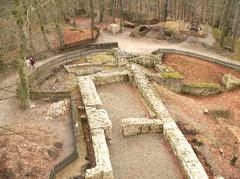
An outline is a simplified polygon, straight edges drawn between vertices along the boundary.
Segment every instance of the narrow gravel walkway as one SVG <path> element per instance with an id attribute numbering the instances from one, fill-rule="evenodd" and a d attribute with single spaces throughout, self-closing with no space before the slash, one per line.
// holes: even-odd
<path id="1" fill-rule="evenodd" d="M 113 124 L 113 133 L 112 142 L 109 146 L 110 155 L 115 179 L 154 179 L 158 178 L 163 179 L 179 179 L 184 178 L 180 169 L 178 166 L 178 162 L 175 156 L 171 152 L 170 147 L 166 143 L 162 135 L 158 134 L 151 134 L 128 137 L 124 138 L 121 131 L 121 119 L 131 117 L 147 117 L 149 116 L 144 106 L 135 89 L 128 83 L 117 83 L 98 88 L 98 92 L 106 110 L 107 110 L 110 118 Z"/>

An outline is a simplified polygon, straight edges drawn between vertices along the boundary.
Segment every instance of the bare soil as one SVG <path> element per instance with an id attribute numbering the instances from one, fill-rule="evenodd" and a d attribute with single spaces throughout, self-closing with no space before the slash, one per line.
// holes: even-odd
<path id="1" fill-rule="evenodd" d="M 114 177 L 117 179 L 123 179 L 121 178 L 130 179 L 138 179 L 140 178 L 145 179 L 166 178 L 164 179 L 175 178 L 184 178 L 180 169 L 176 157 L 172 153 L 170 148 L 166 142 L 161 134 L 153 134 L 141 135 L 129 137 L 124 138 L 121 131 L 121 119 L 125 118 L 134 117 L 149 117 L 147 110 L 144 105 L 139 96 L 133 87 L 128 83 L 118 83 L 99 87 L 98 92 L 102 101 L 103 101 L 104 107 L 107 111 L 113 124 L 113 132 L 112 141 L 109 145 L 110 156 L 114 173 Z"/>
<path id="2" fill-rule="evenodd" d="M 228 68 L 224 66 L 216 64 L 201 60 L 197 58 L 174 54 L 169 54 L 164 56 L 164 58 L 163 63 L 169 66 L 170 66 L 176 70 L 181 74 L 184 76 L 184 81 L 188 83 L 201 82 L 210 82 L 221 83 L 223 75 L 226 74 L 230 73 L 238 77 L 240 77 L 240 72 L 233 69 Z"/>
<path id="3" fill-rule="evenodd" d="M 54 70 L 50 76 L 42 83 L 35 84 L 33 87 L 33 89 L 40 91 L 51 91 L 56 92 L 67 91 L 71 89 L 76 85 L 75 80 L 76 75 L 70 74 L 62 67 L 59 68 Z"/>
<path id="4" fill-rule="evenodd" d="M 45 110 L 50 108 L 51 102 L 39 101 L 32 101 L 35 105 L 35 107 L 25 111 L 22 111 L 19 107 L 18 101 L 15 98 L 0 102 L 0 118 L 4 120 L 0 120 L 0 126 L 5 128 L 0 128 L 0 173 L 2 177 L 19 178 L 48 178 L 49 173 L 54 164 L 60 161 L 70 153 L 73 149 L 73 137 L 71 131 L 70 111 L 68 111 L 52 120 L 47 120 L 43 117 L 43 113 Z"/>
<path id="5" fill-rule="evenodd" d="M 218 95 L 206 97 L 199 97 L 187 96 L 176 94 L 153 82 L 153 84 L 160 98 L 164 103 L 171 114 L 191 144 L 209 175 L 211 177 L 220 175 L 228 179 L 237 179 L 240 175 L 240 142 L 239 138 L 240 132 L 240 113 L 239 109 L 240 103 L 240 88 L 229 92 L 225 92 Z M 199 60 L 199 59 L 176 55 L 167 55 L 164 60 L 164 63 L 171 66 L 184 75 L 186 82 L 220 82 L 223 75 L 227 73 L 230 73 L 240 77 L 240 73 L 226 67 Z M 214 111 L 227 111 L 231 114 L 226 117 L 223 115 L 219 117 L 212 115 Z M 237 159 L 234 165 L 231 165 L 231 161 L 236 155 Z"/>

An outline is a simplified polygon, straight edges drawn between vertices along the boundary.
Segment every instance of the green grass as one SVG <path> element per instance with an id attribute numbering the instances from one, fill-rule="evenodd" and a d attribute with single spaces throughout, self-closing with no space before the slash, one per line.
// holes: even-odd
<path id="1" fill-rule="evenodd" d="M 212 27 L 213 36 L 215 37 L 216 41 L 216 42 L 213 47 L 213 51 L 214 50 L 219 53 L 220 53 L 225 56 L 226 56 L 231 59 L 235 60 L 240 61 L 240 39 L 237 39 L 236 41 L 235 48 L 235 52 L 228 52 L 220 47 L 221 32 L 222 31 L 216 28 Z M 232 40 L 232 38 L 228 36 L 226 36 L 224 42 L 224 46 L 231 46 Z"/>
<path id="2" fill-rule="evenodd" d="M 193 84 L 189 84 L 189 86 L 194 87 L 200 88 L 204 88 L 219 89 L 221 86 L 219 84 L 215 83 L 191 83 Z"/>
<path id="3" fill-rule="evenodd" d="M 100 54 L 96 54 L 94 55 L 93 55 L 90 57 L 92 62 L 94 63 L 95 62 L 104 62 L 113 61 L 115 59 L 114 55 Z"/>

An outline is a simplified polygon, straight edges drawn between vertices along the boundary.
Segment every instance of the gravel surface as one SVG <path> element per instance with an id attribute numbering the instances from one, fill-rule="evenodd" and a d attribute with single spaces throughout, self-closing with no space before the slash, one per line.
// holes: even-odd
<path id="1" fill-rule="evenodd" d="M 113 168 L 114 176 L 117 179 L 154 179 L 159 178 L 163 179 L 176 178 L 184 178 L 180 169 L 176 158 L 171 152 L 170 148 L 164 140 L 162 135 L 158 134 L 152 134 L 142 135 L 124 138 L 121 131 L 121 119 L 131 117 L 149 117 L 148 113 L 144 106 L 135 89 L 128 83 L 117 83 L 112 85 L 103 86 L 98 88 L 98 92 L 106 110 L 107 110 L 113 124 L 113 131 L 112 142 L 109 146 L 110 156 Z"/>

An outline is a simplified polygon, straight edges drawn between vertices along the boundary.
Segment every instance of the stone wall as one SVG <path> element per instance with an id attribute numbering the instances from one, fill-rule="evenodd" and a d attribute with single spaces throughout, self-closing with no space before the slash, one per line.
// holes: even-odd
<path id="1" fill-rule="evenodd" d="M 183 84 L 183 80 L 184 78 L 179 73 L 175 72 L 163 72 L 161 73 L 155 73 L 151 75 L 150 74 L 150 79 L 151 79 L 161 85 L 162 85 L 172 91 L 176 93 L 180 93 L 182 89 Z"/>
<path id="2" fill-rule="evenodd" d="M 184 84 L 182 88 L 182 91 L 180 92 L 196 96 L 208 96 L 215 95 L 221 92 L 221 86 L 219 84 L 215 83 L 196 83 L 192 84 Z"/>
<path id="3" fill-rule="evenodd" d="M 77 78 L 85 109 L 87 117 L 91 132 L 95 158 L 96 162 L 96 167 L 89 169 L 87 169 L 85 178 L 90 179 L 113 179 L 113 173 L 111 163 L 110 161 L 108 148 L 106 140 L 111 140 L 112 130 L 112 125 L 111 121 L 108 116 L 107 111 L 103 107 L 103 105 L 97 93 L 95 85 L 92 79 L 88 76 L 84 76 Z"/>
<path id="4" fill-rule="evenodd" d="M 119 48 L 115 48 L 108 51 L 108 54 L 114 55 L 116 58 L 119 64 L 125 63 L 126 64 L 128 62 L 136 63 L 143 66 L 147 68 L 151 68 L 155 66 L 156 65 L 162 64 L 162 60 L 163 54 L 159 53 L 155 55 L 139 55 L 122 50 Z"/>
<path id="5" fill-rule="evenodd" d="M 94 150 L 96 161 L 96 167 L 89 169 L 86 170 L 86 173 L 85 178 L 88 179 L 113 179 L 113 173 L 109 155 L 108 147 L 106 141 L 104 131 L 103 129 L 94 129 L 96 130 L 92 130 L 92 139 Z"/>
<path id="6" fill-rule="evenodd" d="M 82 63 L 84 64 L 67 65 L 64 66 L 64 68 L 68 71 L 66 72 L 74 74 L 78 76 L 89 75 L 95 73 L 96 73 L 107 70 L 113 69 L 119 66 L 116 65 L 118 64 L 112 65 L 104 65 L 101 63 Z"/>
<path id="7" fill-rule="evenodd" d="M 190 179 L 209 179 L 202 165 L 198 159 L 191 146 L 187 140 L 179 129 L 175 122 L 172 118 L 167 110 L 164 105 L 152 89 L 151 85 L 148 80 L 146 76 L 137 65 L 131 64 L 129 67 L 132 74 L 131 78 L 140 92 L 151 108 L 156 114 L 157 118 L 161 119 L 163 122 L 163 130 L 164 136 L 170 144 L 174 152 L 177 156 L 182 165 L 186 175 Z"/>
<path id="8" fill-rule="evenodd" d="M 129 118 L 125 119 L 122 119 L 122 127 L 123 135 L 125 136 L 129 136 L 141 134 L 146 133 L 161 133 L 162 131 L 163 124 L 161 120 L 157 119 L 139 118 Z"/>
<path id="9" fill-rule="evenodd" d="M 90 75 L 91 79 L 94 81 L 95 85 L 103 85 L 115 83 L 117 82 L 128 81 L 129 77 L 128 79 L 128 70 L 120 69 L 116 70 L 101 72 L 94 74 Z"/>
<path id="10" fill-rule="evenodd" d="M 101 43 L 97 44 L 86 44 L 77 50 L 54 56 L 47 59 L 43 62 L 39 61 L 37 64 L 37 67 L 28 74 L 28 78 L 30 82 L 31 83 L 36 82 L 36 83 L 44 81 L 48 76 L 52 73 L 53 69 L 57 68 L 62 65 L 64 65 L 72 61 L 79 59 L 80 57 L 94 53 L 100 52 L 104 52 L 108 49 L 114 48 L 118 47 L 118 43 Z"/>

